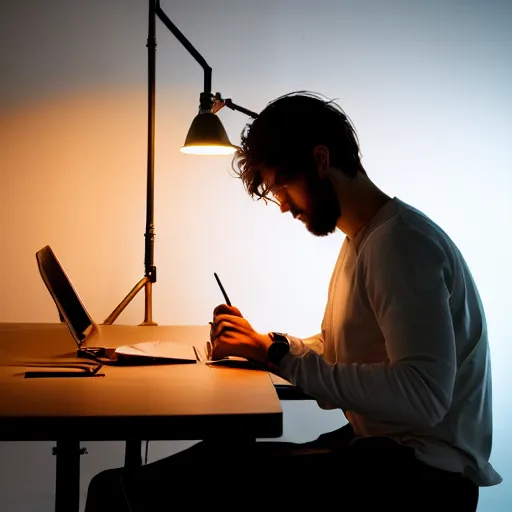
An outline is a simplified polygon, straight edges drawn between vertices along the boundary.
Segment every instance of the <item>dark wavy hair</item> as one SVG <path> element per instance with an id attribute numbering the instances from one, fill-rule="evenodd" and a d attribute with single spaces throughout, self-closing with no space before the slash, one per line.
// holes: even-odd
<path id="1" fill-rule="evenodd" d="M 234 156 L 232 166 L 236 174 L 243 182 L 245 188 L 250 195 L 259 199 L 266 199 L 270 192 L 262 178 L 262 168 L 276 169 L 279 182 L 286 183 L 302 177 L 309 181 L 316 170 L 313 154 L 314 146 L 324 145 L 328 148 L 330 155 L 330 165 L 339 169 L 349 177 L 354 177 L 358 171 L 365 172 L 361 162 L 359 143 L 355 129 L 347 115 L 334 101 L 324 99 L 318 94 L 306 91 L 298 91 L 280 97 L 269 103 L 253 122 L 245 126 L 241 135 L 241 144 Z"/>

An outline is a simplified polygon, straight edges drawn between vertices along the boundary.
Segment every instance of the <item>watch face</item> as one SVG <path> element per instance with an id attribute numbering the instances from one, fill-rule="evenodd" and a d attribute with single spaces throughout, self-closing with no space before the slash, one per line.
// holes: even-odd
<path id="1" fill-rule="evenodd" d="M 269 346 L 268 351 L 268 358 L 270 362 L 276 365 L 280 363 L 282 359 L 289 351 L 290 347 L 288 342 L 276 341 Z"/>
<path id="2" fill-rule="evenodd" d="M 273 342 L 280 342 L 289 343 L 287 338 L 285 334 L 277 332 L 272 332 L 271 334 L 271 338 Z"/>

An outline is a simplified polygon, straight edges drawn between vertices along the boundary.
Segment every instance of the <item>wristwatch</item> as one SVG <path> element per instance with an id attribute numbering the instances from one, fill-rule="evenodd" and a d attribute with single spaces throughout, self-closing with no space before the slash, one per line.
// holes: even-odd
<path id="1" fill-rule="evenodd" d="M 287 335 L 283 333 L 275 332 L 269 332 L 268 334 L 272 342 L 267 351 L 267 358 L 269 362 L 277 366 L 278 366 L 285 355 L 289 353 L 290 349 L 290 344 Z"/>

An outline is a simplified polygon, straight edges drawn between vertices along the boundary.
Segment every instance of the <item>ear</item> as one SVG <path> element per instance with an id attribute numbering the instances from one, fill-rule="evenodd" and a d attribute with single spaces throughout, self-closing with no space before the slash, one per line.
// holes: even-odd
<path id="1" fill-rule="evenodd" d="M 329 151 L 327 147 L 323 145 L 317 145 L 313 150 L 313 156 L 315 161 L 318 174 L 321 179 L 323 179 L 327 176 L 330 165 Z"/>

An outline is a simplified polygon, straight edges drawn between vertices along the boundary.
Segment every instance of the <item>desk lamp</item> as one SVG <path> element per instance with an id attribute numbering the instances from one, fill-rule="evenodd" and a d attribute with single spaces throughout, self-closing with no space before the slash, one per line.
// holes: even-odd
<path id="1" fill-rule="evenodd" d="M 155 22 L 157 16 L 162 22 L 204 69 L 204 87 L 200 97 L 199 112 L 193 120 L 181 151 L 188 154 L 213 155 L 230 155 L 238 148 L 231 144 L 224 128 L 216 113 L 225 106 L 233 110 L 241 112 L 252 118 L 256 118 L 257 114 L 234 103 L 229 99 L 223 99 L 220 93 L 212 94 L 211 89 L 212 70 L 205 60 L 161 9 L 159 0 L 149 0 L 149 20 L 147 46 L 148 50 L 148 135 L 146 223 L 145 234 L 145 255 L 144 262 L 145 270 L 144 277 L 136 284 L 122 301 L 106 319 L 103 324 L 112 324 L 115 320 L 143 287 L 145 291 L 145 303 L 144 320 L 140 325 L 157 325 L 152 319 L 152 286 L 156 281 L 156 267 L 154 263 L 154 188 L 155 92 L 156 50 Z"/>

